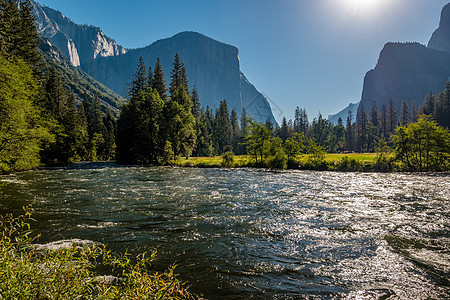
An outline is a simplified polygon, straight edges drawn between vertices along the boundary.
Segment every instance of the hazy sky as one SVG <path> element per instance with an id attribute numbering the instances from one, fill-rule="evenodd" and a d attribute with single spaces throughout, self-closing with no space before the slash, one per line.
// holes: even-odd
<path id="1" fill-rule="evenodd" d="M 349 104 L 360 100 L 365 72 L 375 67 L 379 54 L 385 43 L 391 41 L 427 43 L 433 32 L 438 26 L 441 9 L 449 0 L 222 0 L 188 0 L 142 1 L 132 0 L 122 1 L 100 0 L 37 0 L 42 4 L 61 11 L 75 22 L 98 26 L 109 36 L 126 48 L 143 47 L 159 39 L 170 37 L 181 31 L 197 31 L 217 40 L 236 46 L 239 50 L 241 69 L 246 76 L 257 88 L 271 99 L 275 117 L 279 122 L 283 115 L 290 119 L 296 106 L 306 109 L 311 120 L 321 112 L 325 117 L 338 112 Z"/>

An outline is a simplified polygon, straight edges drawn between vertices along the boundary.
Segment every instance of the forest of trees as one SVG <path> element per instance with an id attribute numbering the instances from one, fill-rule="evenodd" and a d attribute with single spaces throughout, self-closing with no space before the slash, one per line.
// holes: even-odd
<path id="1" fill-rule="evenodd" d="M 274 168 L 283 168 L 295 165 L 295 157 L 300 154 L 310 154 L 310 167 L 316 167 L 323 159 L 324 153 L 375 152 L 384 144 L 384 150 L 396 148 L 399 160 L 414 154 L 399 151 L 401 143 L 420 144 L 413 126 L 432 126 L 433 130 L 427 132 L 428 141 L 433 139 L 433 132 L 438 131 L 441 148 L 437 149 L 428 144 L 430 151 L 439 155 L 434 155 L 434 162 L 427 166 L 414 164 L 408 160 L 406 165 L 413 170 L 438 169 L 447 164 L 449 149 L 448 128 L 450 95 L 450 82 L 444 91 L 436 96 L 431 94 L 423 101 L 425 109 L 435 108 L 429 115 L 425 115 L 422 107 L 410 109 L 404 100 L 399 114 L 392 102 L 379 110 L 374 100 L 368 114 L 362 105 L 358 109 L 355 123 L 350 112 L 345 124 L 340 118 L 336 126 L 320 115 L 309 122 L 306 110 L 297 107 L 294 114 L 294 121 L 283 118 L 281 127 L 268 121 L 264 124 L 255 122 L 243 109 L 239 118 L 235 109 L 229 110 L 226 100 L 221 101 L 219 107 L 214 111 L 207 107 L 203 109 L 195 85 L 190 93 L 185 66 L 177 54 L 172 65 L 170 87 L 165 84 L 165 75 L 158 58 L 153 73 L 151 68 L 147 69 L 141 57 L 129 90 L 129 101 L 124 107 L 118 122 L 118 159 L 126 163 L 149 164 L 167 164 L 181 156 L 211 156 L 225 153 L 238 154 L 247 154 L 254 159 L 252 165 Z M 400 140 L 402 130 L 406 130 L 412 138 Z M 441 126 L 431 119 L 431 114 L 439 122 Z"/>
<path id="2" fill-rule="evenodd" d="M 404 100 L 399 111 L 393 103 L 379 107 L 375 101 L 368 110 L 360 104 L 354 123 L 350 112 L 346 120 L 340 119 L 335 126 L 320 114 L 310 122 L 306 110 L 297 107 L 292 120 L 283 119 L 280 126 L 269 122 L 261 124 L 248 117 L 244 108 L 239 113 L 223 99 L 214 112 L 210 107 L 203 108 L 195 85 L 190 89 L 185 66 L 178 54 L 174 58 L 168 85 L 165 81 L 165 73 L 158 58 L 153 69 L 147 66 L 141 57 L 129 87 L 128 100 L 123 107 L 118 121 L 108 109 L 102 108 L 98 94 L 87 91 L 82 99 L 77 99 L 71 91 L 65 89 L 61 76 L 54 65 L 44 63 L 38 48 L 41 41 L 35 26 L 30 1 L 25 1 L 18 7 L 11 1 L 0 0 L 0 172 L 28 169 L 44 165 L 62 165 L 80 161 L 117 160 L 122 163 L 149 165 L 170 164 L 179 157 L 198 156 L 204 157 L 224 154 L 247 154 L 255 160 L 253 165 L 283 168 L 294 161 L 296 156 L 302 153 L 310 154 L 310 162 L 312 166 L 322 161 L 324 153 L 372 152 L 387 151 L 395 148 L 396 157 L 412 170 L 432 169 L 449 163 L 450 82 L 438 96 L 430 92 L 425 98 L 422 106 L 418 107 L 413 103 L 411 108 Z M 423 144 L 423 133 L 428 139 L 428 144 Z M 433 133 L 437 140 L 432 143 Z M 419 148 L 411 146 L 419 143 Z"/>
<path id="3" fill-rule="evenodd" d="M 115 158 L 115 120 L 109 112 L 101 112 L 99 96 L 86 93 L 83 100 L 78 106 L 73 93 L 65 89 L 60 75 L 54 66 L 45 64 L 38 49 L 41 40 L 36 28 L 30 1 L 23 1 L 18 8 L 13 1 L 0 0 L 0 171 L 20 170 L 33 168 L 43 165 L 61 165 L 82 160 L 109 160 Z"/>
<path id="4" fill-rule="evenodd" d="M 137 69 L 129 88 L 129 102 L 123 107 L 117 128 L 117 141 L 118 159 L 122 162 L 144 164 L 168 164 L 179 156 L 210 156 L 223 153 L 226 146 L 231 146 L 236 154 L 246 154 L 244 145 L 248 120 L 244 109 L 239 120 L 237 113 L 233 108 L 230 113 L 226 100 L 222 101 L 214 113 L 208 106 L 205 110 L 201 105 L 195 85 L 190 92 L 184 64 L 177 53 L 174 59 L 169 88 L 165 82 L 165 74 L 158 58 L 153 71 L 151 67 L 147 69 L 142 58 L 140 58 Z"/>

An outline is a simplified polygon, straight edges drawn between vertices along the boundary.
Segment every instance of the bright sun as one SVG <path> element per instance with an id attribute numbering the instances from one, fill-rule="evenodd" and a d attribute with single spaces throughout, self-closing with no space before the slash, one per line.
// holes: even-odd
<path id="1" fill-rule="evenodd" d="M 355 15 L 365 14 L 369 14 L 375 10 L 376 10 L 382 6 L 384 2 L 389 1 L 390 0 L 341 0 L 348 6 L 347 8 Z"/>

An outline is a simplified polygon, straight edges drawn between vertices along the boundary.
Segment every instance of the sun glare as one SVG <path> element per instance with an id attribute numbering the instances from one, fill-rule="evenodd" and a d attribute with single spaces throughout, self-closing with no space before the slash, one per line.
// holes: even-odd
<path id="1" fill-rule="evenodd" d="M 380 8 L 386 2 L 390 0 L 342 0 L 346 5 L 348 10 L 350 10 L 352 14 L 356 15 L 360 15 L 362 14 L 366 15 L 372 13 Z"/>

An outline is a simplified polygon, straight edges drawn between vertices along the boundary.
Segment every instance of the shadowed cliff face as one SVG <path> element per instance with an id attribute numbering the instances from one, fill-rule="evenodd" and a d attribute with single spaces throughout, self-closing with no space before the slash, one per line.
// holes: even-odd
<path id="1" fill-rule="evenodd" d="M 378 107 L 382 105 L 388 105 L 390 99 L 399 109 L 404 99 L 411 106 L 413 100 L 417 106 L 421 106 L 425 97 L 428 92 L 438 93 L 445 89 L 445 83 L 449 80 L 450 74 L 450 5 L 446 5 L 442 11 L 439 28 L 435 31 L 427 47 L 418 43 L 387 43 L 381 52 L 378 62 L 375 68 L 367 73 L 365 77 L 361 100 L 361 104 L 368 110 L 374 100 L 377 101 Z"/>
<path id="2" fill-rule="evenodd" d="M 58 47 L 61 51 L 70 61 L 73 66 L 77 67 L 83 64 L 91 61 L 98 57 L 116 56 L 126 53 L 126 49 L 117 44 L 117 42 L 106 36 L 99 28 L 85 25 L 79 25 L 73 22 L 60 12 L 47 7 L 41 6 L 32 0 L 33 12 L 36 18 L 36 23 L 38 31 L 42 36 L 48 38 L 54 46 Z"/>
<path id="3" fill-rule="evenodd" d="M 442 10 L 440 22 L 439 27 L 433 34 L 428 44 L 428 47 L 433 49 L 445 51 L 450 53 L 450 4 L 447 4 Z"/>
<path id="4" fill-rule="evenodd" d="M 361 102 L 367 110 L 375 99 L 379 108 L 382 105 L 388 105 L 390 100 L 399 108 L 402 101 L 406 100 L 410 106 L 413 100 L 420 107 L 427 93 L 432 92 L 437 93 L 443 90 L 446 82 L 450 76 L 450 54 L 445 52 L 427 48 L 417 43 L 387 43 L 381 53 L 377 65 L 374 69 L 368 72 L 365 76 Z"/>
<path id="5" fill-rule="evenodd" d="M 126 94 L 127 84 L 134 73 L 140 56 L 142 56 L 147 67 L 154 67 L 158 56 L 166 74 L 166 82 L 170 84 L 170 72 L 175 55 L 177 52 L 185 65 L 188 76 L 188 80 L 191 88 L 195 85 L 199 93 L 201 103 L 204 107 L 208 106 L 215 110 L 221 101 L 226 99 L 230 109 L 235 108 L 239 115 L 244 105 L 248 114 L 260 122 L 270 121 L 276 123 L 267 99 L 244 77 L 240 70 L 237 48 L 214 40 L 201 34 L 193 32 L 182 32 L 170 38 L 158 41 L 144 48 L 134 49 L 123 55 L 112 57 L 98 58 L 88 64 L 84 64 L 80 67 L 93 77 L 106 85 L 116 92 L 122 95 Z"/>

